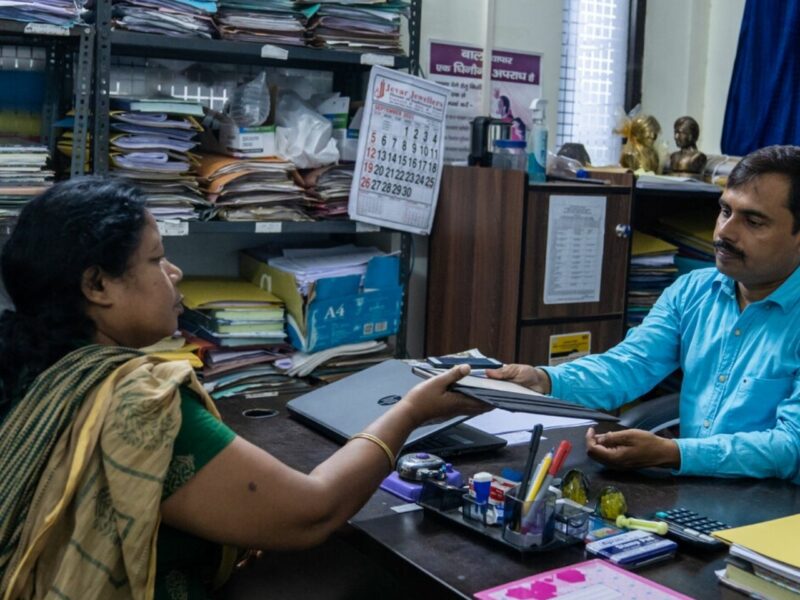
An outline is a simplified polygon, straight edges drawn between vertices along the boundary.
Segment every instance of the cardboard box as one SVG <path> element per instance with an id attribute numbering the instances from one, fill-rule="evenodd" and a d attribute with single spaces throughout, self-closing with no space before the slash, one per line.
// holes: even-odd
<path id="1" fill-rule="evenodd" d="M 271 266 L 249 254 L 241 253 L 240 258 L 240 271 L 242 276 L 282 299 L 286 304 L 288 330 L 290 343 L 303 352 L 314 352 L 341 345 L 381 338 L 397 333 L 402 312 L 403 288 L 400 282 L 400 261 L 397 255 L 374 256 L 368 263 L 363 285 L 359 275 L 352 275 L 320 279 L 313 286 L 305 298 L 299 293 L 294 275 Z"/>

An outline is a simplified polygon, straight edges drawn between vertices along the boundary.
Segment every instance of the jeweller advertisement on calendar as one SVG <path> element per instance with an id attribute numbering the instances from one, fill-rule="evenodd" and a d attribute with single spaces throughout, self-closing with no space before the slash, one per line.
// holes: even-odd
<path id="1" fill-rule="evenodd" d="M 449 93 L 446 87 L 409 75 L 375 65 L 371 71 L 369 84 L 359 138 L 359 149 L 348 207 L 350 219 L 418 234 L 429 234 L 432 226 L 440 184 L 443 160 L 445 119 Z"/>

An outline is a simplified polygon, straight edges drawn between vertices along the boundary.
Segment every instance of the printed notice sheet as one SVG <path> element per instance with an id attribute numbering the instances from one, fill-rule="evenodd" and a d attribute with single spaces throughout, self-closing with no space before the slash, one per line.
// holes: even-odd
<path id="1" fill-rule="evenodd" d="M 419 234 L 430 234 L 440 185 L 444 146 L 444 128 L 449 90 L 443 86 L 409 75 L 379 66 L 372 67 L 359 138 L 359 148 L 348 208 L 350 219 Z"/>
<path id="2" fill-rule="evenodd" d="M 606 196 L 584 196 L 552 195 L 549 202 L 547 246 L 544 287 L 544 304 L 558 304 L 592 302 L 599 302 L 602 270 L 606 205 Z"/>

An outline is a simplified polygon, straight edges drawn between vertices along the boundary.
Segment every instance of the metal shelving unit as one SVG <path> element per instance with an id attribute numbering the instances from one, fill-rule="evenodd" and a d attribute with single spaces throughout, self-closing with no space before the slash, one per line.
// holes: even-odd
<path id="1" fill-rule="evenodd" d="M 111 30 L 111 0 L 96 0 L 95 63 L 95 91 L 93 137 L 93 167 L 95 173 L 106 174 L 109 170 L 109 124 L 111 56 L 134 56 L 242 64 L 257 64 L 332 71 L 334 75 L 334 88 L 352 96 L 363 96 L 366 74 L 373 65 L 378 64 L 415 73 L 419 72 L 421 0 L 412 0 L 409 24 L 409 56 L 393 56 L 322 49 L 197 38 L 172 37 L 152 34 Z M 303 234 L 337 235 L 382 234 L 400 235 L 401 275 L 407 293 L 411 270 L 412 239 L 410 234 L 348 221 L 289 222 L 225 222 L 209 221 L 175 225 L 172 231 L 166 224 L 163 231 L 166 235 L 187 236 L 207 234 L 237 235 L 258 233 L 266 235 Z M 402 358 L 406 355 L 407 301 L 406 296 L 397 338 L 396 354 Z"/>
<path id="2" fill-rule="evenodd" d="M 75 176 L 84 174 L 84 166 L 87 161 L 86 147 L 89 139 L 89 124 L 93 98 L 92 75 L 94 67 L 94 31 L 92 27 L 85 25 L 66 28 L 42 24 L 0 20 L 0 44 L 7 45 L 43 47 L 46 51 L 45 74 L 45 96 L 42 118 L 41 141 L 49 148 L 51 156 L 55 156 L 57 139 L 54 129 L 55 122 L 70 108 L 74 108 L 73 149 L 69 174 Z"/>

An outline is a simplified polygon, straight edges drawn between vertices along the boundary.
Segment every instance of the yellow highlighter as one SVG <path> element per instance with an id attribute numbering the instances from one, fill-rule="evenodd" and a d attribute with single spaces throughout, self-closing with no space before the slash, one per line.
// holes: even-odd
<path id="1" fill-rule="evenodd" d="M 544 480 L 548 473 L 549 468 L 553 458 L 552 452 L 548 452 L 545 456 L 540 466 L 537 470 L 536 476 L 532 484 L 529 488 L 527 497 L 525 499 L 525 503 L 526 511 L 529 507 L 529 503 L 533 502 Z"/>
<path id="2" fill-rule="evenodd" d="M 643 530 L 661 535 L 665 535 L 668 531 L 668 524 L 662 521 L 654 521 L 632 518 L 628 518 L 623 515 L 619 515 L 616 520 L 616 527 Z"/>

